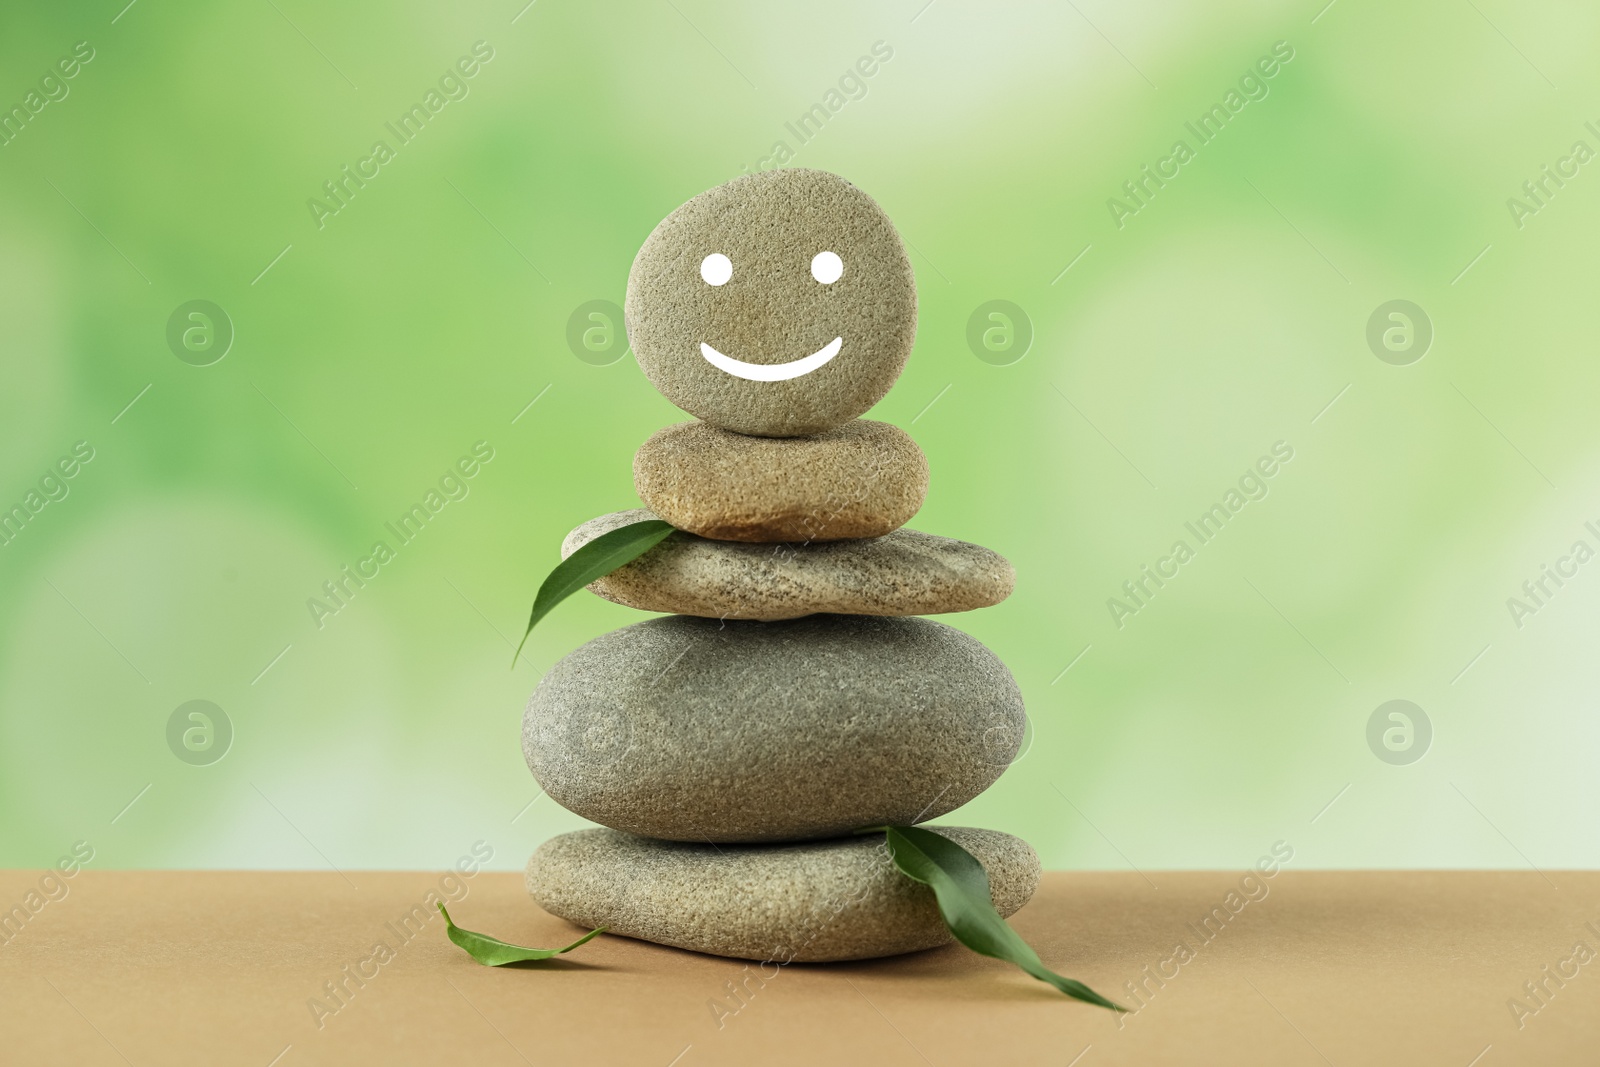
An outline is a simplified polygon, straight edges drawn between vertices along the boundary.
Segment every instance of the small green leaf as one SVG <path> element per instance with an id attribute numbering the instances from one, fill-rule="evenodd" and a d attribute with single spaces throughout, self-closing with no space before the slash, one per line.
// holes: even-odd
<path id="1" fill-rule="evenodd" d="M 561 948 L 551 949 L 539 949 L 516 946 L 492 937 L 457 927 L 450 918 L 444 904 L 440 902 L 436 905 L 445 919 L 447 935 L 452 942 L 463 949 L 476 961 L 487 966 L 498 966 L 515 962 L 544 960 L 572 950 L 586 943 L 603 932 L 603 927 L 592 931 L 571 944 Z"/>
<path id="2" fill-rule="evenodd" d="M 658 518 L 634 522 L 602 534 L 578 548 L 551 572 L 538 590 L 526 629 L 514 655 L 514 663 L 533 628 L 555 605 L 592 582 L 611 573 L 642 555 L 674 531 L 674 527 Z"/>
<path id="3" fill-rule="evenodd" d="M 1062 977 L 1045 967 L 1035 951 L 994 911 L 987 873 L 977 859 L 949 838 L 926 829 L 904 826 L 889 826 L 886 832 L 887 844 L 896 867 L 908 877 L 933 889 L 941 914 L 952 933 L 964 945 L 978 953 L 1010 962 L 1034 977 L 1049 984 L 1070 997 L 1116 1011 L 1127 1011 L 1078 981 Z"/>

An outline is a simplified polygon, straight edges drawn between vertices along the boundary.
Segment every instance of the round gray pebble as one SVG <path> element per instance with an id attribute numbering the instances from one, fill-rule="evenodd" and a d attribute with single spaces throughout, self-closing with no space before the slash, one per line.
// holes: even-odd
<path id="1" fill-rule="evenodd" d="M 629 340 L 645 375 L 670 402 L 715 426 L 744 434 L 784 437 L 819 433 L 857 418 L 883 397 L 900 374 L 912 349 L 917 305 L 913 270 L 893 223 L 871 197 L 842 178 L 824 171 L 787 168 L 740 177 L 696 196 L 669 214 L 648 237 L 632 265 L 624 304 Z M 814 265 L 824 252 L 835 256 L 843 271 L 830 281 Z M 777 372 L 782 380 L 751 380 Z"/>

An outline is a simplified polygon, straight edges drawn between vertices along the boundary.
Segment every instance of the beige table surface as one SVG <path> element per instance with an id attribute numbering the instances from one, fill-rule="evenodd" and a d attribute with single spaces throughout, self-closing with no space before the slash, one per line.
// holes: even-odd
<path id="1" fill-rule="evenodd" d="M 132 872 L 84 870 L 0 947 L 0 1063 L 109 1065 L 518 1064 L 581 1063 L 647 1065 L 868 1063 L 874 1066 L 981 1063 L 1415 1065 L 1600 1064 L 1600 962 L 1571 964 L 1575 942 L 1600 950 L 1600 872 L 1281 872 L 1264 898 L 1245 905 L 1208 944 L 1191 929 L 1236 885 L 1239 875 L 1217 872 L 1048 873 L 1034 901 L 1011 921 L 1049 964 L 1128 1004 L 1126 986 L 1184 942 L 1196 953 L 1124 1019 L 1066 999 L 1006 965 L 951 947 L 885 961 L 769 968 L 764 983 L 740 963 L 605 936 L 554 963 L 519 969 L 481 967 L 448 942 L 437 914 L 407 942 L 392 925 L 439 886 L 438 873 Z M 515 874 L 483 873 L 454 888 L 456 922 L 529 945 L 565 944 L 575 929 L 530 904 Z M 347 979 L 343 1005 L 325 999 L 320 1021 L 308 1002 L 382 940 L 395 952 L 362 987 Z M 0 871 L 0 908 L 23 901 L 40 873 Z M 1515 1017 L 1506 1002 L 1514 996 L 1538 1012 Z M 1522 983 L 1542 980 L 1547 993 L 1532 1001 Z M 744 983 L 743 1005 L 728 994 L 728 982 Z M 1561 986 L 1545 975 L 1578 968 Z"/>

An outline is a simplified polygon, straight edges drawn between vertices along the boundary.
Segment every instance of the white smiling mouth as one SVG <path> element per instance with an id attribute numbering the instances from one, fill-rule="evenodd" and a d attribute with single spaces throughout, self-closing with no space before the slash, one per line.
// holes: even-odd
<path id="1" fill-rule="evenodd" d="M 805 375 L 823 366 L 838 354 L 842 345 L 842 337 L 837 337 L 812 355 L 781 364 L 754 364 L 738 360 L 723 354 L 704 342 L 699 345 L 705 359 L 720 370 L 740 378 L 753 381 L 780 381 L 792 379 Z"/>

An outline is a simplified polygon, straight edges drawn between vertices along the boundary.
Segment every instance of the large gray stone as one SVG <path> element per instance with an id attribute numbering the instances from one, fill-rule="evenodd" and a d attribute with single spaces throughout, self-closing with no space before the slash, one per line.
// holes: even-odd
<path id="1" fill-rule="evenodd" d="M 674 533 L 643 556 L 589 585 L 590 590 L 604 599 L 643 610 L 731 619 L 782 620 L 818 613 L 894 616 L 950 613 L 991 606 L 1005 599 L 1013 589 L 1016 574 L 1005 557 L 978 545 L 902 528 L 877 538 L 796 545 L 780 545 L 714 541 L 683 532 Z M 563 559 L 592 538 L 631 522 L 655 517 L 651 511 L 636 509 L 595 518 L 572 531 L 562 545 Z"/>
<path id="2" fill-rule="evenodd" d="M 531 857 L 524 876 L 529 893 L 545 910 L 579 925 L 694 951 L 779 964 L 868 959 L 934 947 L 953 941 L 929 888 L 907 878 L 894 867 L 879 834 L 820 842 L 774 846 L 718 846 L 657 841 L 603 829 L 566 833 L 544 843 Z M 993 830 L 933 826 L 974 855 L 988 872 L 993 905 L 1003 917 L 1015 913 L 1030 899 L 1040 877 L 1039 859 L 1025 841 Z"/>
<path id="3" fill-rule="evenodd" d="M 537 686 L 524 715 L 523 748 L 530 770 L 552 799 L 586 819 L 632 833 L 683 841 L 772 842 L 833 836 L 866 826 L 913 823 L 952 811 L 992 785 L 1016 754 L 1026 723 L 1022 696 L 1005 666 L 978 641 L 952 627 L 927 619 L 820 615 L 786 622 L 725 622 L 681 615 L 652 619 L 603 635 L 560 660 Z"/>

